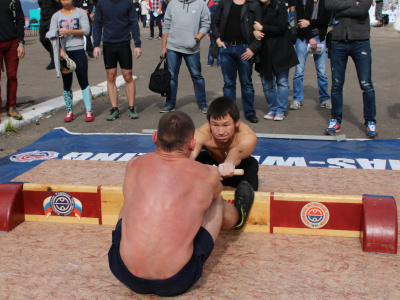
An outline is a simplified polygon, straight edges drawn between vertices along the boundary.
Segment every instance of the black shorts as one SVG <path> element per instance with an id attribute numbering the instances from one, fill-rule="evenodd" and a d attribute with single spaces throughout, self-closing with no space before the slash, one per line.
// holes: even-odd
<path id="1" fill-rule="evenodd" d="M 132 53 L 130 45 L 115 46 L 103 45 L 103 50 L 104 64 L 106 69 L 110 69 L 117 68 L 118 61 L 121 69 L 131 70 L 132 68 Z"/>
<path id="2" fill-rule="evenodd" d="M 213 250 L 214 244 L 212 237 L 208 231 L 201 226 L 194 240 L 194 249 L 192 257 L 189 261 L 178 273 L 171 277 L 163 280 L 152 280 L 144 279 L 134 276 L 126 267 L 121 259 L 119 250 L 121 237 L 121 223 L 122 219 L 120 219 L 117 224 L 115 229 L 112 234 L 112 245 L 108 253 L 109 261 L 109 266 L 115 277 L 136 293 L 145 294 L 153 294 L 170 297 L 182 294 L 191 288 L 198 280 L 202 274 L 204 264 Z"/>

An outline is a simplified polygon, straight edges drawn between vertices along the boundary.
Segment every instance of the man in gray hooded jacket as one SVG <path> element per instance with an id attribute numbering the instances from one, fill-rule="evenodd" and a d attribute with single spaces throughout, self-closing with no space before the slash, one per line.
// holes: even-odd
<path id="1" fill-rule="evenodd" d="M 189 70 L 193 83 L 198 107 L 203 113 L 207 113 L 208 107 L 206 101 L 205 82 L 201 73 L 200 52 L 200 41 L 208 32 L 211 20 L 209 10 L 206 3 L 202 0 L 173 0 L 168 4 L 164 19 L 162 47 L 161 56 L 167 58 L 169 72 L 171 73 L 170 90 L 167 94 L 166 105 L 159 111 L 163 113 L 175 110 L 176 99 L 178 84 L 178 76 L 182 59 L 183 58 Z"/>

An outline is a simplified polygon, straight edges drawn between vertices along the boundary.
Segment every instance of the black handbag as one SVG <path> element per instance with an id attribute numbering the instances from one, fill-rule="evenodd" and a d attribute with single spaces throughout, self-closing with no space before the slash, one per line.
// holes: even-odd
<path id="1" fill-rule="evenodd" d="M 168 93 L 170 89 L 170 85 L 171 75 L 167 68 L 167 62 L 165 57 L 160 57 L 160 61 L 157 66 L 155 70 L 151 75 L 149 85 L 149 89 L 154 92 L 157 93 L 161 94 L 162 97 L 166 97 L 167 91 Z M 164 62 L 164 68 L 160 68 L 160 67 L 163 62 Z"/>

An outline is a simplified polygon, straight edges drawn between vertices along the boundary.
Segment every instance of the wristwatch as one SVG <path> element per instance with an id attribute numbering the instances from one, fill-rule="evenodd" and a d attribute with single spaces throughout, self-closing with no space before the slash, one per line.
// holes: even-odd
<path id="1" fill-rule="evenodd" d="M 197 37 L 195 38 L 196 44 L 200 42 L 200 38 L 199 40 Z"/>
<path id="2" fill-rule="evenodd" d="M 25 45 L 25 41 L 23 40 L 24 41 L 20 41 L 17 43 L 23 46 Z"/>

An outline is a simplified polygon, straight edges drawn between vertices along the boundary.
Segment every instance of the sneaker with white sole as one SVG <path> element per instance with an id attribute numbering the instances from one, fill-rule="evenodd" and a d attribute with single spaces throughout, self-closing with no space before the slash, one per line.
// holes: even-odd
<path id="1" fill-rule="evenodd" d="M 330 98 L 329 100 L 325 100 L 321 102 L 320 107 L 328 109 L 332 109 L 332 104 Z"/>
<path id="2" fill-rule="evenodd" d="M 118 108 L 117 107 L 113 107 L 110 111 L 110 113 L 106 118 L 107 121 L 111 121 L 115 120 L 115 119 L 120 117 L 120 113 Z"/>
<path id="3" fill-rule="evenodd" d="M 86 111 L 86 115 L 85 122 L 92 122 L 94 119 L 93 115 L 91 111 Z"/>
<path id="4" fill-rule="evenodd" d="M 130 119 L 138 119 L 139 117 L 139 115 L 136 111 L 134 107 L 129 107 L 128 110 L 128 114 Z"/>
<path id="5" fill-rule="evenodd" d="M 276 113 L 276 114 L 273 120 L 276 121 L 280 121 L 284 120 L 285 117 L 283 113 Z"/>
<path id="6" fill-rule="evenodd" d="M 335 133 L 340 132 L 341 132 L 341 127 L 337 120 L 338 119 L 330 119 L 330 122 L 328 127 L 325 131 L 325 135 L 335 135 Z"/>
<path id="7" fill-rule="evenodd" d="M 264 119 L 266 119 L 270 120 L 274 119 L 274 118 L 276 114 L 276 112 L 274 112 L 270 111 L 270 112 L 265 115 L 264 114 Z"/>
<path id="8" fill-rule="evenodd" d="M 293 110 L 298 110 L 301 106 L 301 102 L 297 101 L 293 101 L 290 106 L 290 109 Z"/>
<path id="9" fill-rule="evenodd" d="M 208 106 L 207 105 L 200 107 L 199 105 L 199 109 L 203 114 L 207 114 L 208 110 Z"/>
<path id="10" fill-rule="evenodd" d="M 165 105 L 165 106 L 161 108 L 159 112 L 162 113 L 167 113 L 171 111 L 175 111 L 175 106 L 167 105 Z"/>
<path id="11" fill-rule="evenodd" d="M 368 121 L 367 125 L 366 126 L 366 137 L 370 138 L 374 138 L 378 137 L 378 133 L 376 129 L 376 123 L 372 121 Z"/>
<path id="12" fill-rule="evenodd" d="M 74 120 L 74 115 L 72 111 L 67 111 L 66 117 L 64 118 L 64 122 L 72 122 L 73 118 Z"/>

